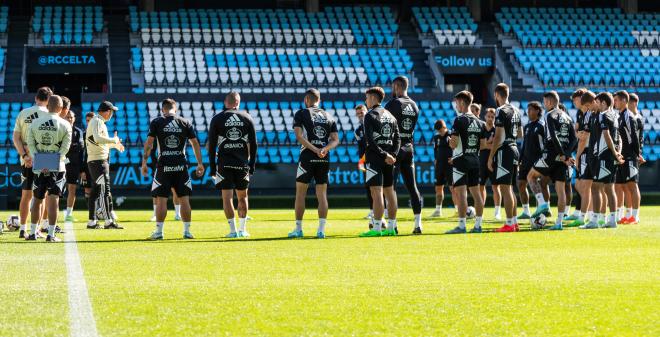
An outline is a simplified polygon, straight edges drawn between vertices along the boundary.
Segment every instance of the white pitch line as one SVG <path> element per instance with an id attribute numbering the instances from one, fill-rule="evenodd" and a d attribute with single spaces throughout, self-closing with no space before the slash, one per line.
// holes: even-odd
<path id="1" fill-rule="evenodd" d="M 70 335 L 73 337 L 98 337 L 98 333 L 91 303 L 88 294 L 87 287 L 82 268 L 72 222 L 65 222 L 65 260 L 67 272 L 68 294 L 70 326 Z"/>

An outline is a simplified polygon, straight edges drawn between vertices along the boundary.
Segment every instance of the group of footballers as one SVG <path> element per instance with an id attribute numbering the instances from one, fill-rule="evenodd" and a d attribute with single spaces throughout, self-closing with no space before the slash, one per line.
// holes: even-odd
<path id="1" fill-rule="evenodd" d="M 508 102 L 509 88 L 504 84 L 498 84 L 493 91 L 497 109 L 486 109 L 485 122 L 479 119 L 480 106 L 473 103 L 473 95 L 467 91 L 460 92 L 453 97 L 457 114 L 450 132 L 443 120 L 436 121 L 434 138 L 437 206 L 433 216 L 441 215 L 444 185 L 450 184 L 451 195 L 458 212 L 458 226 L 445 233 L 450 234 L 466 233 L 467 189 L 472 194 L 476 214 L 474 227 L 468 232 L 480 234 L 483 214 L 485 180 L 491 180 L 497 216 L 499 196 L 503 202 L 507 222 L 497 232 L 519 232 L 518 219 L 532 219 L 532 229 L 542 229 L 546 222 L 535 220 L 551 216 L 549 185 L 554 184 L 557 200 L 557 218 L 550 230 L 560 230 L 567 226 L 585 229 L 604 228 L 616 228 L 618 224 L 634 224 L 639 222 L 640 194 L 638 186 L 639 166 L 645 162 L 642 153 L 644 134 L 643 118 L 636 108 L 640 97 L 625 91 L 594 93 L 581 87 L 570 96 L 577 111 L 577 120 L 573 121 L 555 90 L 543 94 L 543 102 L 530 102 L 527 106 L 528 123 L 522 128 L 521 113 Z M 536 212 L 530 212 L 528 185 L 537 201 Z M 523 207 L 523 213 L 519 216 L 513 187 L 517 187 Z M 578 197 L 572 198 L 572 185 L 573 172 Z M 571 200 L 575 201 L 575 213 L 568 215 Z"/>
<path id="2" fill-rule="evenodd" d="M 509 102 L 509 87 L 499 83 L 493 92 L 497 108 L 487 108 L 482 121 L 481 105 L 473 103 L 473 95 L 468 91 L 457 92 L 453 102 L 457 114 L 449 129 L 445 120 L 436 121 L 434 138 L 436 183 L 436 207 L 432 217 L 441 216 L 445 185 L 449 185 L 452 200 L 458 211 L 458 225 L 446 234 L 467 233 L 468 191 L 472 195 L 475 220 L 471 233 L 481 233 L 487 181 L 491 184 L 495 205 L 495 219 L 500 219 L 500 202 L 504 205 L 506 223 L 497 232 L 519 231 L 518 219 L 533 219 L 551 215 L 549 185 L 553 182 L 557 196 L 557 219 L 551 229 L 562 230 L 564 221 L 581 228 L 614 228 L 619 223 L 637 223 L 639 219 L 640 194 L 637 184 L 643 138 L 643 121 L 637 110 L 638 96 L 623 91 L 597 94 L 579 88 L 571 97 L 578 112 L 574 123 L 554 90 L 543 94 L 543 102 L 530 102 L 527 107 L 528 122 L 523 129 L 521 112 Z M 23 183 L 20 207 L 20 236 L 33 241 L 41 236 L 38 226 L 42 218 L 48 217 L 46 241 L 56 241 L 58 204 L 67 184 L 68 194 L 64 221 L 71 221 L 76 187 L 81 179 L 88 202 L 88 229 L 101 228 L 97 220 L 105 219 L 105 229 L 121 229 L 113 211 L 108 162 L 110 149 L 124 150 L 121 139 L 109 136 L 105 124 L 117 109 L 108 101 L 100 104 L 96 113 L 86 113 L 86 132 L 74 126 L 75 116 L 66 97 L 54 95 L 48 87 L 38 89 L 34 106 L 20 112 L 12 140 L 21 158 Z M 365 102 L 355 108 L 360 124 L 355 131 L 371 213 L 368 231 L 359 235 L 365 237 L 398 235 L 396 182 L 402 179 L 409 194 L 414 216 L 414 234 L 422 234 L 422 197 L 416 185 L 413 138 L 419 114 L 418 105 L 407 95 L 408 79 L 403 75 L 392 80 L 392 98 L 384 105 L 385 91 L 377 86 L 365 91 Z M 195 174 L 201 177 L 205 171 L 195 129 L 191 122 L 177 115 L 177 102 L 168 98 L 161 102 L 161 115 L 151 121 L 145 143 L 141 170 L 145 176 L 150 174 L 146 163 L 152 158 L 155 229 L 148 239 L 163 240 L 168 198 L 172 193 L 176 200 L 177 217 L 183 221 L 183 238 L 192 239 L 190 198 L 192 187 L 186 154 L 187 143 L 192 146 L 197 164 Z M 230 230 L 228 238 L 247 237 L 248 189 L 257 161 L 256 127 L 250 115 L 240 109 L 241 98 L 238 92 L 230 92 L 224 99 L 224 110 L 212 117 L 209 125 L 208 158 L 210 174 L 223 199 L 223 208 Z M 294 114 L 293 129 L 301 148 L 296 177 L 295 227 L 287 236 L 291 238 L 303 237 L 303 218 L 308 187 L 314 181 L 318 203 L 317 238 L 325 238 L 328 209 L 327 190 L 330 152 L 340 143 L 335 119 L 320 107 L 321 95 L 317 89 L 308 89 L 303 98 L 305 107 Z M 60 153 L 60 167 L 34 168 L 36 154 Z M 530 212 L 528 185 L 537 201 L 537 211 Z M 519 217 L 514 187 L 518 190 L 524 210 Z M 571 181 L 575 166 L 577 198 L 572 198 Z M 571 200 L 575 201 L 576 211 L 568 216 Z M 28 213 L 31 213 L 29 233 L 26 228 Z M 238 202 L 238 211 L 234 207 L 234 194 Z M 605 220 L 607 205 L 611 212 Z"/>

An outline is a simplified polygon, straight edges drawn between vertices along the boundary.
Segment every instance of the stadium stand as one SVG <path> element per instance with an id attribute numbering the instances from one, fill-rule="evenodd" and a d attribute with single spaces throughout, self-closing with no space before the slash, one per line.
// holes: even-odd
<path id="1" fill-rule="evenodd" d="M 0 9 L 0 34 L 6 34 L 7 32 L 9 20 L 9 7 L 5 6 L 1 6 Z"/>
<path id="2" fill-rule="evenodd" d="M 514 37 L 518 43 L 511 51 L 517 61 L 525 72 L 537 76 L 544 87 L 568 90 L 580 86 L 588 86 L 600 89 L 610 89 L 638 87 L 637 92 L 657 92 L 660 80 L 657 70 L 660 66 L 660 53 L 658 47 L 658 28 L 660 21 L 660 14 L 624 14 L 620 9 L 610 8 L 596 8 L 589 12 L 583 8 L 543 8 L 505 7 L 495 16 L 504 33 Z"/>
<path id="3" fill-rule="evenodd" d="M 31 26 L 34 38 L 47 45 L 52 44 L 92 44 L 95 38 L 103 31 L 104 25 L 103 11 L 101 6 L 35 6 Z"/>
<path id="4" fill-rule="evenodd" d="M 414 17 L 414 21 L 422 35 L 433 35 L 439 45 L 476 45 L 478 37 L 476 32 L 477 26 L 466 7 L 413 7 L 412 12 Z"/>

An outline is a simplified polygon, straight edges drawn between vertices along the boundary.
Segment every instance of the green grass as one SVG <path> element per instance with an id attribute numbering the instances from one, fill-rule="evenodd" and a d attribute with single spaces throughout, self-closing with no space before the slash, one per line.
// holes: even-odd
<path id="1" fill-rule="evenodd" d="M 189 241 L 180 240 L 181 224 L 173 221 L 166 222 L 164 242 L 143 242 L 154 226 L 146 221 L 151 211 L 119 211 L 125 231 L 84 230 L 84 222 L 76 223 L 78 247 L 99 333 L 103 336 L 498 336 L 660 336 L 660 228 L 657 221 L 660 207 L 643 207 L 643 224 L 610 230 L 585 231 L 572 229 L 556 232 L 485 233 L 480 235 L 439 235 L 455 225 L 455 219 L 425 220 L 425 236 L 411 236 L 412 214 L 407 208 L 399 215 L 402 236 L 387 238 L 356 238 L 366 227 L 363 210 L 331 210 L 326 240 L 311 239 L 316 231 L 315 212 L 308 212 L 304 231 L 310 238 L 295 240 L 282 239 L 293 227 L 292 210 L 254 210 L 248 228 L 253 237 L 247 240 L 223 239 L 228 230 L 222 211 L 194 211 L 193 229 L 197 239 Z M 0 234 L 0 336 L 67 336 L 69 326 L 64 245 L 20 242 L 14 233 Z M 8 212 L 0 212 L 0 218 L 6 219 Z M 492 229 L 498 224 L 486 223 Z M 83 219 L 83 211 L 75 214 Z"/>

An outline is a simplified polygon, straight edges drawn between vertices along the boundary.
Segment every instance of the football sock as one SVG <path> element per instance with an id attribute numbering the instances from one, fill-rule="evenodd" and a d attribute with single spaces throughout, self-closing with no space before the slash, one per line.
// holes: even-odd
<path id="1" fill-rule="evenodd" d="M 607 222 L 607 223 L 612 224 L 610 223 L 615 223 L 616 221 L 616 212 L 611 212 L 608 217 Z"/>
<path id="2" fill-rule="evenodd" d="M 153 216 L 156 216 L 156 212 L 157 206 L 156 204 L 153 204 Z"/>
<path id="3" fill-rule="evenodd" d="M 19 230 L 23 230 L 23 232 L 26 228 L 26 224 L 21 224 Z"/>
<path id="4" fill-rule="evenodd" d="M 435 210 L 440 211 L 442 210 L 442 205 L 436 205 L 436 206 Z"/>
<path id="5" fill-rule="evenodd" d="M 474 227 L 477 228 L 481 228 L 482 220 L 482 216 L 477 216 L 475 220 L 475 224 Z"/>
<path id="6" fill-rule="evenodd" d="M 506 225 L 510 226 L 513 225 L 513 219 L 511 218 L 506 218 Z"/>
<path id="7" fill-rule="evenodd" d="M 634 209 L 633 207 L 632 212 L 632 216 L 636 219 L 634 220 L 639 221 L 639 209 Z"/>
<path id="8" fill-rule="evenodd" d="M 532 213 L 530 213 L 529 205 L 530 204 L 523 204 L 523 213 L 528 215 Z"/>
<path id="9" fill-rule="evenodd" d="M 74 207 L 67 207 L 66 209 L 65 216 L 70 216 L 72 214 L 73 208 Z"/>
<path id="10" fill-rule="evenodd" d="M 48 229 L 48 236 L 53 237 L 55 236 L 55 227 L 57 226 L 53 225 L 50 225 Z"/>
<path id="11" fill-rule="evenodd" d="M 627 208 L 626 211 L 626 218 L 628 218 L 632 216 L 632 208 Z"/>
<path id="12" fill-rule="evenodd" d="M 542 193 L 537 193 L 535 195 L 537 202 L 537 206 L 539 206 L 546 203 L 545 202 L 545 201 Z"/>
<path id="13" fill-rule="evenodd" d="M 464 229 L 466 228 L 466 218 L 459 218 L 458 220 L 458 224 L 459 228 Z"/>
<path id="14" fill-rule="evenodd" d="M 302 220 L 296 220 L 295 225 L 296 223 L 296 231 L 302 231 Z"/>
<path id="15" fill-rule="evenodd" d="M 326 218 L 319 218 L 319 221 L 318 232 L 325 232 Z"/>
<path id="16" fill-rule="evenodd" d="M 156 225 L 156 233 L 158 233 L 162 234 L 163 232 L 164 222 L 157 222 Z"/>
<path id="17" fill-rule="evenodd" d="M 392 218 L 388 219 L 387 229 L 390 230 L 394 230 L 396 226 L 396 219 L 390 219 Z"/>
<path id="18" fill-rule="evenodd" d="M 421 229 L 422 227 L 421 214 L 415 214 L 414 216 L 414 220 L 415 228 L 419 228 Z"/>
<path id="19" fill-rule="evenodd" d="M 175 215 L 180 217 L 180 213 L 181 205 L 174 205 L 175 211 Z"/>
<path id="20" fill-rule="evenodd" d="M 190 230 L 191 223 L 189 222 L 185 222 L 183 223 L 184 225 L 184 232 L 189 232 Z"/>
<path id="21" fill-rule="evenodd" d="M 233 218 L 229 219 L 228 218 L 228 222 L 230 229 L 230 233 L 236 233 L 236 230 L 235 219 Z"/>
<path id="22" fill-rule="evenodd" d="M 513 217 L 512 220 L 512 224 L 518 224 L 518 220 L 517 215 Z"/>
<path id="23" fill-rule="evenodd" d="M 495 206 L 495 216 L 498 216 L 500 214 L 501 206 Z"/>
<path id="24" fill-rule="evenodd" d="M 239 218 L 240 231 L 245 232 L 246 230 L 246 218 Z"/>
<path id="25" fill-rule="evenodd" d="M 36 234 L 37 232 L 37 224 L 33 223 L 31 223 L 31 234 Z"/>
<path id="26" fill-rule="evenodd" d="M 558 225 L 562 225 L 562 223 L 564 216 L 564 212 L 562 211 L 558 211 L 558 213 L 556 223 Z"/>
<path id="27" fill-rule="evenodd" d="M 593 217 L 594 214 L 593 211 L 587 211 L 586 216 L 586 221 L 591 221 Z"/>

